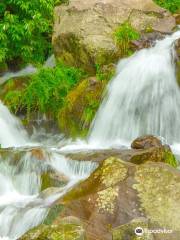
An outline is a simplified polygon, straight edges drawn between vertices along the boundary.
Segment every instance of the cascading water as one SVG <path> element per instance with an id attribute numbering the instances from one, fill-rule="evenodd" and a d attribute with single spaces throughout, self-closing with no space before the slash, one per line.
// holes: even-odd
<path id="1" fill-rule="evenodd" d="M 32 149 L 27 145 L 33 145 L 28 135 L 18 119 L 12 115 L 6 107 L 0 102 L 0 142 L 1 146 L 0 161 L 0 239 L 9 240 L 15 240 L 17 239 L 30 229 L 42 223 L 46 217 L 51 206 L 56 200 L 65 194 L 76 184 L 81 180 L 86 179 L 97 166 L 95 163 L 79 161 L 73 161 L 63 156 L 63 153 L 58 153 L 56 147 L 54 147 L 55 151 L 49 146 L 47 151 L 39 150 L 43 152 L 43 162 L 34 157 Z M 41 175 L 47 172 L 49 168 L 56 171 L 66 177 L 68 182 L 64 186 L 51 191 L 48 187 L 44 192 L 41 192 Z M 2 149 L 8 147 L 17 147 L 13 149 Z M 50 194 L 45 193 L 47 189 L 50 190 Z M 39 143 L 38 145 L 43 145 Z"/>
<path id="2" fill-rule="evenodd" d="M 103 145 L 107 146 L 117 144 L 123 140 L 128 142 L 131 141 L 137 137 L 146 134 L 152 134 L 164 137 L 169 143 L 180 141 L 180 91 L 176 82 L 175 67 L 174 59 L 175 55 L 174 46 L 175 41 L 180 38 L 180 31 L 179 31 L 167 37 L 164 40 L 158 41 L 154 47 L 148 49 L 144 49 L 125 59 L 121 60 L 117 67 L 117 74 L 108 86 L 107 94 L 98 112 L 92 125 L 88 140 L 90 144 Z"/>
<path id="3" fill-rule="evenodd" d="M 18 119 L 16 117 L 12 116 L 8 109 L 0 102 L 0 143 L 1 147 L 14 147 L 21 146 L 26 144 L 28 138 L 26 133 Z"/>
<path id="4" fill-rule="evenodd" d="M 0 85 L 7 81 L 8 80 L 12 78 L 26 76 L 31 75 L 37 72 L 37 68 L 30 64 L 29 65 L 22 69 L 18 71 L 14 72 L 7 72 L 1 77 L 0 78 Z M 51 55 L 45 62 L 43 66 L 43 67 L 54 68 L 56 65 L 56 63 L 54 55 Z"/>
<path id="5" fill-rule="evenodd" d="M 121 61 L 118 66 L 116 76 L 108 86 L 108 93 L 101 106 L 93 123 L 88 140 L 88 146 L 85 142 L 79 141 L 72 145 L 70 140 L 64 140 L 60 135 L 61 143 L 54 146 L 54 140 L 47 141 L 46 147 L 47 149 L 43 154 L 43 160 L 37 160 L 33 155 L 32 149 L 27 147 L 30 143 L 28 135 L 23 128 L 19 120 L 12 116 L 8 109 L 0 102 L 0 141 L 1 147 L 20 147 L 22 148 L 6 149 L 4 153 L 0 154 L 0 239 L 12 240 L 16 240 L 27 231 L 35 226 L 42 223 L 48 213 L 49 208 L 56 200 L 62 196 L 81 180 L 87 178 L 92 171 L 98 166 L 95 163 L 71 160 L 66 157 L 66 152 L 77 151 L 87 148 L 92 149 L 95 145 L 95 149 L 109 146 L 121 140 L 130 141 L 136 137 L 143 134 L 155 134 L 165 137 L 169 142 L 180 141 L 180 123 L 179 119 L 180 113 L 180 93 L 175 79 L 174 50 L 173 44 L 176 39 L 180 38 L 180 31 L 158 42 L 154 47 L 142 50 L 130 57 Z M 45 192 L 41 192 L 41 177 L 42 173 L 47 172 L 49 168 L 54 169 L 59 173 L 67 177 L 68 181 L 64 186 L 56 189 L 48 194 Z"/>
<path id="6" fill-rule="evenodd" d="M 13 156 L 16 153 L 10 152 L 7 158 L 0 158 L 0 239 L 6 237 L 11 240 L 16 240 L 23 234 L 30 229 L 42 223 L 48 213 L 49 208 L 55 201 L 66 193 L 78 182 L 88 177 L 91 172 L 97 167 L 95 163 L 89 163 L 74 161 L 67 159 L 62 155 L 56 152 L 44 152 L 45 158 L 42 163 L 42 161 L 35 160 L 30 149 L 27 153 L 26 151 L 19 152 L 20 158 L 17 164 Z M 58 188 L 53 192 L 52 190 L 49 195 L 41 193 L 41 174 L 50 168 L 54 169 L 68 178 L 68 182 L 64 187 Z"/>

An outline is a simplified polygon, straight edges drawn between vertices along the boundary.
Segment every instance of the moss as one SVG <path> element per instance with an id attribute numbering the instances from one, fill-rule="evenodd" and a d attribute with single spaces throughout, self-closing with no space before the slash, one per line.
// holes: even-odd
<path id="1" fill-rule="evenodd" d="M 114 203 L 116 199 L 118 196 L 119 191 L 119 187 L 117 186 L 113 187 L 110 187 L 106 189 L 99 192 L 98 191 L 98 196 L 96 202 L 96 204 L 100 212 L 107 212 L 111 214 L 113 214 L 115 209 Z"/>
<path id="2" fill-rule="evenodd" d="M 175 157 L 171 151 L 167 149 L 164 150 L 164 155 L 165 163 L 167 163 L 173 167 L 177 168 L 178 164 L 178 163 Z"/>
<path id="3" fill-rule="evenodd" d="M 180 61 L 178 61 L 176 67 L 176 73 L 177 81 L 180 87 Z M 180 55 L 180 47 L 178 50 L 178 51 Z"/>
<path id="4" fill-rule="evenodd" d="M 66 135 L 69 135 L 73 137 L 80 136 L 85 136 L 87 133 L 90 125 L 92 121 L 99 106 L 103 91 L 106 84 L 105 82 L 99 81 L 93 78 L 89 78 L 84 80 L 75 88 L 71 91 L 70 91 L 65 100 L 65 102 L 64 106 L 59 112 L 58 117 L 58 121 L 60 129 L 66 133 Z"/>
<path id="5" fill-rule="evenodd" d="M 96 64 L 96 76 L 98 80 L 103 81 L 108 81 L 112 79 L 112 78 L 115 74 L 115 70 L 116 66 L 113 64 L 106 65 L 102 66 L 103 65 Z"/>
<path id="6" fill-rule="evenodd" d="M 148 222 L 147 220 L 143 218 L 138 218 L 140 219 L 135 219 L 132 221 L 126 224 L 120 226 L 113 229 L 113 240 L 123 240 L 127 239 L 132 240 L 152 240 L 154 239 L 152 235 L 152 234 L 145 232 L 145 230 L 148 230 Z M 144 231 L 144 232 L 143 236 L 138 236 L 135 234 L 135 230 L 137 227 L 141 227 Z"/>
<path id="7" fill-rule="evenodd" d="M 56 205 L 52 206 L 44 222 L 45 225 L 51 225 L 53 222 L 60 214 L 63 209 L 63 206 L 61 205 Z"/>
<path id="8" fill-rule="evenodd" d="M 179 205 L 180 203 L 180 179 L 174 173 L 175 169 L 168 167 L 164 168 L 159 166 L 159 167 L 151 165 L 146 164 L 138 167 L 135 176 L 136 184 L 132 187 L 137 190 L 141 205 L 142 210 L 143 210 L 151 221 L 152 224 L 173 230 L 180 231 L 179 219 L 180 213 Z"/>
<path id="9" fill-rule="evenodd" d="M 79 67 L 83 69 L 87 72 L 91 74 L 94 74 L 95 72 L 95 67 L 91 58 L 91 55 L 89 51 L 88 53 L 87 46 L 85 46 L 81 43 L 80 39 L 73 34 L 69 34 L 65 35 L 62 34 L 60 39 L 57 39 L 58 42 L 61 42 L 61 46 L 57 49 L 57 58 L 62 61 L 69 66 Z M 54 45 L 58 45 L 58 43 L 54 43 Z"/>
<path id="10" fill-rule="evenodd" d="M 84 197 L 90 194 L 99 192 L 107 188 L 109 188 L 113 187 L 123 180 L 127 177 L 127 169 L 126 167 L 120 159 L 117 159 L 112 157 L 103 161 L 97 169 L 92 173 L 88 179 L 82 182 L 69 192 L 63 197 L 62 201 L 67 202 Z M 98 198 L 97 201 L 98 203 Z"/>
<path id="11" fill-rule="evenodd" d="M 43 240 L 47 239 L 52 240 L 65 240 L 63 239 L 70 240 L 84 240 L 86 239 L 84 230 L 82 227 L 82 226 L 75 224 L 62 224 L 58 225 L 50 225 L 52 226 L 40 225 L 39 227 L 35 228 L 27 233 L 22 237 L 21 236 L 20 240 Z"/>

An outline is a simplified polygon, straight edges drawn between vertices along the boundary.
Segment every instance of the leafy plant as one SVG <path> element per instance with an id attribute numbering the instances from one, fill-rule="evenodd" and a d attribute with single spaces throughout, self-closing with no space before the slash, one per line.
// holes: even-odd
<path id="1" fill-rule="evenodd" d="M 27 114 L 27 118 L 30 119 L 31 113 L 36 112 L 47 113 L 55 117 L 58 110 L 63 106 L 64 100 L 69 90 L 73 88 L 78 81 L 83 77 L 83 72 L 76 68 L 64 66 L 63 64 L 59 64 L 55 69 L 48 68 L 44 68 L 40 69 L 38 73 L 32 76 L 30 80 L 24 89 L 20 91 L 9 91 L 6 95 L 4 99 L 5 103 L 11 108 L 11 110 L 15 112 L 25 110 Z"/>
<path id="2" fill-rule="evenodd" d="M 103 81 L 107 81 L 111 80 L 113 76 L 115 73 L 115 65 L 111 64 L 102 66 L 98 64 L 96 64 L 96 76 L 98 80 Z"/>
<path id="3" fill-rule="evenodd" d="M 179 10 L 180 10 L 180 0 L 155 0 L 153 1 L 162 7 L 166 9 L 167 9 L 173 13 L 174 13 Z"/>
<path id="4" fill-rule="evenodd" d="M 121 26 L 117 28 L 114 34 L 115 40 L 118 45 L 120 49 L 122 57 L 123 56 L 129 55 L 131 54 L 130 45 L 130 41 L 134 40 L 138 40 L 140 38 L 140 34 L 133 28 L 129 22 L 124 22 Z"/>
<path id="5" fill-rule="evenodd" d="M 24 63 L 31 62 L 35 63 L 39 62 L 43 62 L 51 52 L 51 39 L 53 19 L 53 12 L 54 6 L 58 3 L 63 2 L 59 0 L 1 0 L 0 7 L 0 62 L 11 62 L 11 61 Z"/>

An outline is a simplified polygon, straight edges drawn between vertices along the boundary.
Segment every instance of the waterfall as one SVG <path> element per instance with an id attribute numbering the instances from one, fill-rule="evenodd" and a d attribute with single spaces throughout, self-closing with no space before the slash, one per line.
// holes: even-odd
<path id="1" fill-rule="evenodd" d="M 178 31 L 170 36 L 168 36 L 162 40 L 156 42 L 155 46 L 148 49 L 141 50 L 128 58 L 121 60 L 117 67 L 117 73 L 108 86 L 106 95 L 94 120 L 90 131 L 88 140 L 90 144 L 102 145 L 103 144 L 107 146 L 121 142 L 121 140 L 129 142 L 139 136 L 147 134 L 152 134 L 164 137 L 169 143 L 180 142 L 180 91 L 176 81 L 175 66 L 174 60 L 175 56 L 174 44 L 176 40 L 180 38 L 180 31 Z"/>
<path id="2" fill-rule="evenodd" d="M 1 147 L 17 147 L 23 145 L 25 145 L 28 139 L 27 133 L 26 132 L 18 119 L 10 113 L 7 107 L 3 105 L 1 101 L 0 102 L 0 143 Z"/>
<path id="3" fill-rule="evenodd" d="M 81 180 L 86 179 L 97 166 L 97 164 L 89 162 L 86 163 L 82 161 L 80 162 L 67 159 L 61 154 L 54 152 L 44 152 L 44 157 L 43 161 L 35 160 L 31 151 L 19 152 L 19 158 L 18 162 L 14 162 L 12 150 L 7 150 L 10 152 L 6 156 L 6 158 L 0 158 L 0 239 L 16 240 L 17 239 L 30 229 L 42 223 L 48 214 L 49 208 L 53 203 L 62 196 L 76 184 Z M 51 168 L 67 177 L 68 183 L 63 187 L 56 188 L 54 192 L 50 190 L 50 194 L 44 194 L 41 191 L 41 174 Z"/>
<path id="4" fill-rule="evenodd" d="M 37 73 L 38 69 L 34 66 L 31 64 L 28 65 L 24 68 L 20 70 L 15 72 L 10 72 L 12 71 L 7 72 L 1 77 L 0 78 L 0 85 L 4 83 L 8 80 L 12 78 L 19 77 L 27 76 L 32 75 L 36 73 Z M 52 55 L 44 62 L 43 67 L 54 68 L 56 66 L 56 62 L 55 57 L 56 56 Z"/>

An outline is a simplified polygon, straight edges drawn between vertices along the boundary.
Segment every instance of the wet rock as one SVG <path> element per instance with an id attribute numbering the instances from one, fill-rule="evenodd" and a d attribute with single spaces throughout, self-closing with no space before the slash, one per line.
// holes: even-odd
<path id="1" fill-rule="evenodd" d="M 49 226 L 45 225 L 41 225 L 34 229 L 30 231 L 20 238 L 20 240 L 46 240 L 44 239 L 51 240 L 65 240 L 63 239 L 70 240 L 84 240 L 86 239 L 84 230 L 82 226 L 77 224 L 61 224 L 57 225 L 53 225 Z"/>
<path id="2" fill-rule="evenodd" d="M 43 149 L 39 148 L 35 148 L 31 150 L 31 154 L 33 158 L 40 160 L 44 160 L 44 161 L 48 159 L 49 157 L 49 156 Z"/>
<path id="3" fill-rule="evenodd" d="M 127 21 L 139 32 L 145 32 L 149 27 L 152 31 L 170 33 L 175 26 L 175 18 L 167 11 L 159 7 L 151 0 L 131 0 L 125 1 L 107 0 L 103 1 L 99 0 L 71 0 L 68 5 L 63 5 L 55 7 L 55 18 L 54 31 L 52 40 L 56 58 L 63 60 L 66 64 L 81 67 L 92 74 L 95 73 L 95 67 L 97 64 L 102 65 L 107 65 L 111 63 L 115 63 L 121 56 L 119 49 L 114 40 L 113 33 L 121 24 Z"/>
<path id="4" fill-rule="evenodd" d="M 152 31 L 152 29 L 148 31 L 150 31 L 151 32 L 143 33 L 141 34 L 141 38 L 139 40 L 135 40 L 131 41 L 131 48 L 135 50 L 140 50 L 144 48 L 149 48 L 153 46 L 155 44 L 156 40 L 162 40 L 165 36 L 165 34 L 158 32 Z"/>
<path id="5" fill-rule="evenodd" d="M 146 162 L 152 161 L 153 162 L 162 162 L 167 163 L 175 167 L 177 167 L 177 161 L 171 150 L 168 146 L 163 146 L 159 147 L 151 147 L 147 149 L 118 149 L 89 151 L 70 153 L 66 154 L 66 155 L 69 159 L 83 161 L 92 161 L 100 163 L 104 160 L 109 157 L 116 157 L 129 162 L 137 164 L 142 164 Z"/>
<path id="6" fill-rule="evenodd" d="M 27 148 L 17 149 L 9 148 L 7 149 L 0 149 L 0 159 L 7 162 L 11 167 L 15 166 L 15 173 L 17 174 L 23 172 L 29 173 L 36 174 L 39 176 L 41 183 L 41 191 L 42 191 L 48 188 L 55 187 L 61 187 L 65 185 L 69 182 L 69 178 L 62 173 L 59 172 L 52 168 L 48 163 L 48 161 L 50 157 L 50 153 L 45 150 L 47 149 L 39 148 Z"/>
<path id="7" fill-rule="evenodd" d="M 41 188 L 42 190 L 53 186 L 54 187 L 61 187 L 65 185 L 69 182 L 69 178 L 62 173 L 57 172 L 55 169 L 49 169 L 48 171 L 44 172 L 41 176 Z"/>
<path id="8" fill-rule="evenodd" d="M 152 135 L 148 135 L 140 137 L 139 137 L 132 142 L 131 147 L 134 149 L 145 149 L 153 147 L 162 147 L 162 143 L 161 140 L 156 137 Z"/>
<path id="9" fill-rule="evenodd" d="M 106 84 L 105 81 L 98 81 L 95 77 L 91 77 L 91 78 L 86 79 L 79 83 L 79 85 L 71 91 L 69 92 L 65 100 L 64 108 L 59 111 L 58 118 L 59 126 L 61 130 L 62 131 L 66 133 L 66 135 L 75 137 L 80 135 L 82 136 L 86 135 L 90 125 L 94 117 L 100 103 L 100 102 L 104 88 Z"/>
<path id="10" fill-rule="evenodd" d="M 154 235 L 144 239 L 173 239 L 179 240 L 180 234 L 179 236 L 180 228 L 179 224 L 180 208 L 180 172 L 164 163 L 149 163 L 138 165 L 126 162 L 116 158 L 108 158 L 100 164 L 99 168 L 94 171 L 88 179 L 78 185 L 58 201 L 65 206 L 62 216 L 74 216 L 80 218 L 84 224 L 87 236 L 87 239 L 95 240 L 99 239 L 108 240 L 112 240 L 112 232 L 113 234 L 113 239 L 124 239 L 125 234 L 126 232 L 130 239 L 136 239 L 132 233 L 133 227 L 137 226 L 136 220 L 142 217 L 148 221 L 140 221 L 142 227 L 150 229 L 169 229 L 173 231 L 168 234 L 168 238 L 166 234 L 161 234 L 159 238 Z"/>
<path id="11" fill-rule="evenodd" d="M 148 223 L 148 219 L 144 218 L 136 218 L 138 219 L 133 219 L 132 221 L 128 223 L 115 228 L 112 232 L 113 232 L 113 240 L 122 240 L 126 239 L 135 240 L 153 240 L 155 239 L 151 233 L 146 232 L 149 228 L 150 227 Z M 142 236 L 137 236 L 135 233 L 135 229 L 139 228 L 139 227 L 143 229 L 143 233 Z"/>

